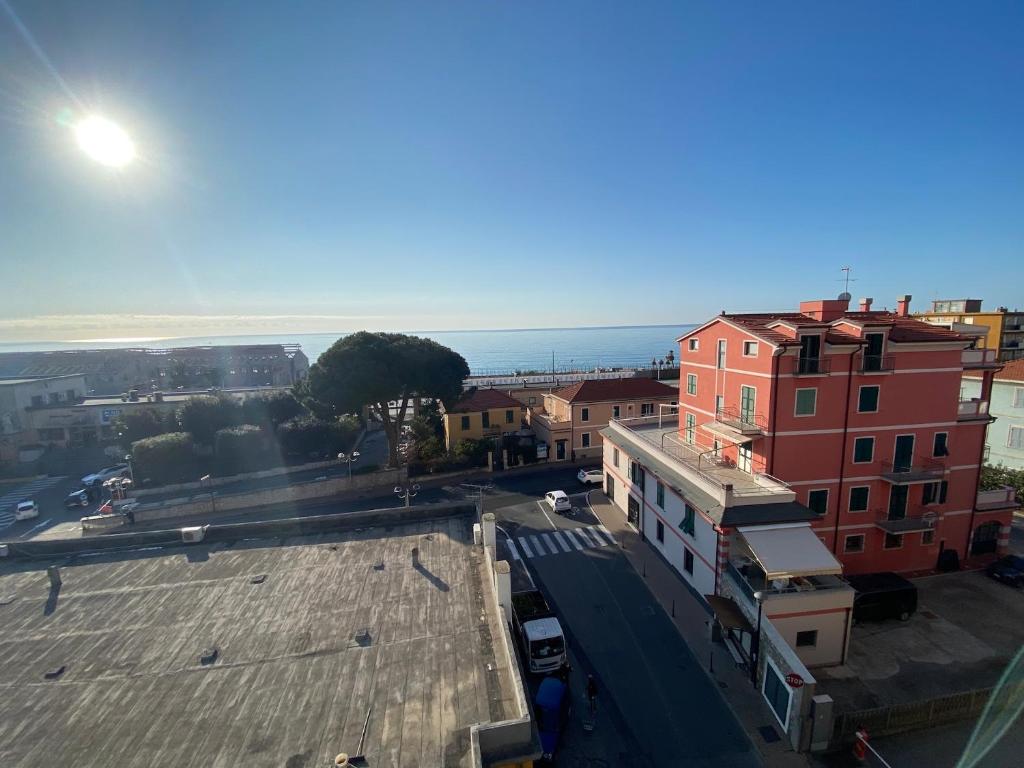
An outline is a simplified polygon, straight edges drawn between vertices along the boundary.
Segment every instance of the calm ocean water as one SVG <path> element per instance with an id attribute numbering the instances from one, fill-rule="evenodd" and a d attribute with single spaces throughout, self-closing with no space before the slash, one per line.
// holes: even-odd
<path id="1" fill-rule="evenodd" d="M 679 355 L 675 339 L 694 326 L 690 325 L 474 331 L 410 332 L 416 335 L 428 337 L 463 354 L 474 374 L 496 374 L 529 369 L 551 370 L 553 354 L 556 369 L 649 365 L 652 358 L 664 358 L 670 350 Z M 343 334 L 283 334 L 271 335 L 210 336 L 156 340 L 137 344 L 84 342 L 0 343 L 0 352 L 143 346 L 161 348 L 184 346 L 271 343 L 298 343 L 312 362 Z"/>

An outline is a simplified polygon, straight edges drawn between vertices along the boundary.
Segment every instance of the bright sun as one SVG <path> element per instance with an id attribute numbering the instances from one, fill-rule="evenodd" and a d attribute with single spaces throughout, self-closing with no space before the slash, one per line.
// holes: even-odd
<path id="1" fill-rule="evenodd" d="M 125 131 L 114 123 L 100 116 L 92 115 L 81 120 L 75 125 L 74 132 L 77 143 L 84 152 L 97 162 L 115 168 L 123 167 L 132 161 L 136 155 L 135 145 Z"/>

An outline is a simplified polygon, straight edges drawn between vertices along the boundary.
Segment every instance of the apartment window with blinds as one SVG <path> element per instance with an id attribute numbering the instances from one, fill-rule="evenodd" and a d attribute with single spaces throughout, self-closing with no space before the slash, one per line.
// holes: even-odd
<path id="1" fill-rule="evenodd" d="M 693 351 L 699 351 L 699 339 L 692 338 L 688 340 L 688 350 L 692 352 Z"/>
<path id="2" fill-rule="evenodd" d="M 858 553 L 864 551 L 864 546 L 865 538 L 864 534 L 855 534 L 851 535 L 846 535 L 844 543 L 844 553 Z"/>
<path id="3" fill-rule="evenodd" d="M 683 532 L 691 536 L 695 536 L 695 509 L 687 503 L 684 507 L 684 516 L 680 526 Z"/>
<path id="4" fill-rule="evenodd" d="M 695 430 L 696 418 L 694 414 L 687 413 L 685 416 L 685 425 L 684 438 L 686 442 L 692 444 L 695 438 Z"/>
<path id="5" fill-rule="evenodd" d="M 808 388 L 806 389 L 797 389 L 795 395 L 795 403 L 794 416 L 813 416 L 816 412 L 816 402 L 817 388 Z"/>
<path id="6" fill-rule="evenodd" d="M 665 505 L 665 489 L 663 484 L 659 481 L 656 486 L 656 500 L 657 504 L 660 508 L 664 509 Z"/>
<path id="7" fill-rule="evenodd" d="M 1008 430 L 1007 447 L 1020 450 L 1024 450 L 1024 426 L 1010 426 Z"/>
<path id="8" fill-rule="evenodd" d="M 1024 408 L 1024 387 L 1017 387 L 1014 389 L 1013 404 L 1013 408 Z"/>
<path id="9" fill-rule="evenodd" d="M 697 395 L 697 374 L 687 374 L 687 386 L 686 390 L 688 395 Z"/>

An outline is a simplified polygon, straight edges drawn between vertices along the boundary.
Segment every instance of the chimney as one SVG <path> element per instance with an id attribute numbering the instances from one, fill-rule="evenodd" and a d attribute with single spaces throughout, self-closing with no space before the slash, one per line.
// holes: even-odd
<path id="1" fill-rule="evenodd" d="M 867 312 L 871 311 L 871 307 L 873 302 L 873 298 L 861 298 L 859 301 L 859 311 L 863 312 Z"/>
<path id="2" fill-rule="evenodd" d="M 896 315 L 900 317 L 909 317 L 909 308 L 912 297 L 910 294 L 897 297 L 897 304 Z"/>

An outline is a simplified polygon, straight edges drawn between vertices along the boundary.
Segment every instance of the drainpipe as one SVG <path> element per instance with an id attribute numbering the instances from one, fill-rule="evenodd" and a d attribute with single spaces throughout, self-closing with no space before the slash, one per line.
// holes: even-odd
<path id="1" fill-rule="evenodd" d="M 843 496 L 843 484 L 845 472 L 845 458 L 847 454 L 848 431 L 849 417 L 851 405 L 850 399 L 852 390 L 852 378 L 854 367 L 854 357 L 859 350 L 855 349 L 849 357 L 847 388 L 845 400 L 845 407 L 842 446 L 841 451 L 837 494 L 836 517 L 833 541 L 833 553 L 838 555 L 838 542 L 840 519 L 840 512 Z"/>
<path id="2" fill-rule="evenodd" d="M 775 451 L 777 424 L 776 420 L 779 397 L 778 387 L 779 367 L 779 362 L 784 350 L 784 347 L 777 347 L 776 352 L 773 356 L 772 389 L 772 406 L 771 421 L 769 426 L 771 433 L 771 442 L 770 455 L 768 463 L 768 474 L 775 477 L 774 466 L 774 457 Z"/>
<path id="3" fill-rule="evenodd" d="M 977 495 L 980 489 L 981 469 L 984 461 L 985 443 L 985 433 L 983 433 L 980 446 L 974 494 L 972 502 L 969 526 L 967 534 L 966 546 L 964 554 L 964 562 L 970 555 L 975 520 Z M 989 395 L 987 399 L 991 402 L 991 381 L 990 377 L 994 378 L 994 372 L 987 371 L 983 372 L 982 390 L 981 394 L 984 398 L 987 382 Z M 990 415 L 988 424 L 993 421 Z M 998 540 L 997 542 L 997 552 L 998 550 Z"/>

